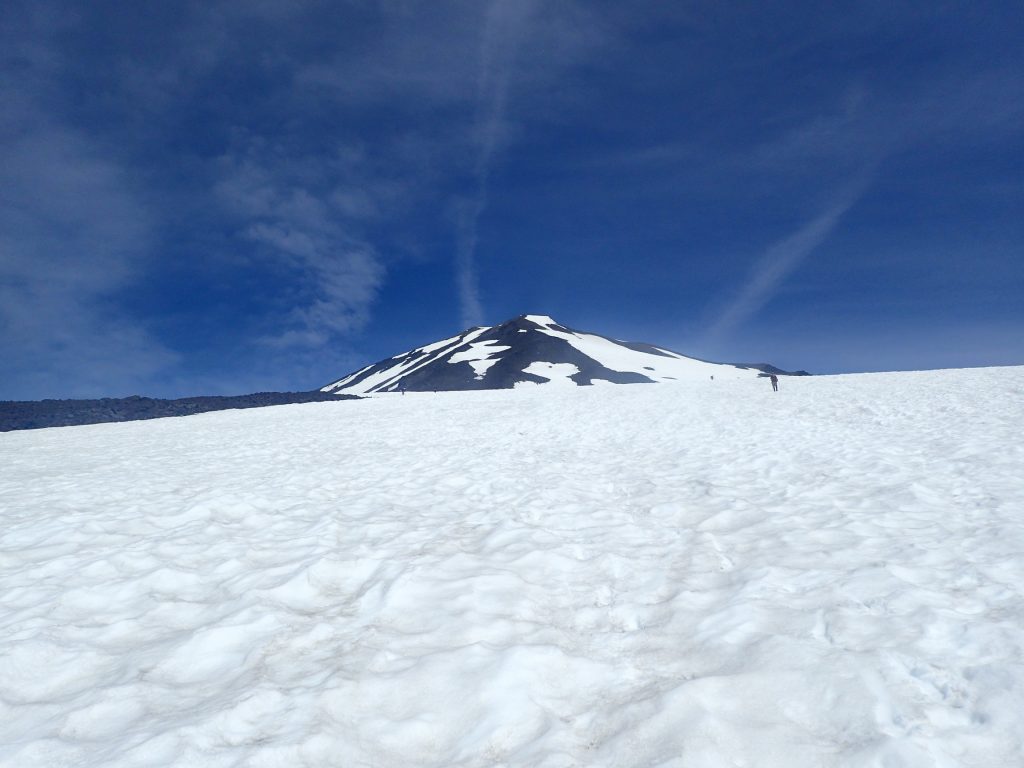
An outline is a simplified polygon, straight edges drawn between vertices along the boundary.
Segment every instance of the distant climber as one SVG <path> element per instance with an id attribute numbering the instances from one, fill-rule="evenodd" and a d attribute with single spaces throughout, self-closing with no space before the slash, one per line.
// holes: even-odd
<path id="1" fill-rule="evenodd" d="M 774 391 L 778 392 L 778 378 L 776 374 L 772 373 L 770 376 L 770 380 Z"/>

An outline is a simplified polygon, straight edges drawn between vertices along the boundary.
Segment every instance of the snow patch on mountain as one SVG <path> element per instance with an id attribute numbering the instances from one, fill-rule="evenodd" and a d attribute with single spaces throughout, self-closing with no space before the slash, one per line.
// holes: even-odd
<path id="1" fill-rule="evenodd" d="M 468 348 L 453 354 L 448 358 L 448 363 L 453 364 L 461 362 L 469 362 L 475 374 L 475 378 L 479 380 L 483 378 L 489 368 L 498 361 L 493 356 L 512 348 L 508 346 L 499 345 L 495 340 L 482 342 L 470 343 Z"/>
<path id="2" fill-rule="evenodd" d="M 557 326 L 558 324 L 554 319 L 546 315 L 533 315 L 527 314 L 522 317 L 527 321 L 543 327 Z"/>
<path id="3" fill-rule="evenodd" d="M 571 377 L 579 372 L 579 368 L 571 364 L 561 364 L 538 361 L 530 364 L 522 371 L 527 374 L 545 379 L 547 383 L 555 383 L 564 385 L 577 386 Z M 536 382 L 530 381 L 516 383 L 516 387 L 529 386 L 536 386 Z"/>
<path id="4" fill-rule="evenodd" d="M 642 352 L 610 339 L 592 334 L 563 331 L 547 326 L 542 332 L 561 339 L 607 368 L 622 372 L 641 372 L 653 381 L 689 379 L 706 379 L 725 368 L 730 374 L 734 367 L 700 361 L 655 347 L 648 347 L 649 351 Z"/>

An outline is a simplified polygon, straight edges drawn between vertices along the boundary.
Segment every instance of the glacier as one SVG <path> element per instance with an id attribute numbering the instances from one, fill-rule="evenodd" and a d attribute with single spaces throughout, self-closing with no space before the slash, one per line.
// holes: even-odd
<path id="1" fill-rule="evenodd" d="M 0 434 L 0 766 L 679 766 L 1024 766 L 1024 461 L 1024 367 L 786 378 L 776 394 L 763 378 L 699 379 L 642 386 L 563 387 L 375 395 L 366 399 Z"/>

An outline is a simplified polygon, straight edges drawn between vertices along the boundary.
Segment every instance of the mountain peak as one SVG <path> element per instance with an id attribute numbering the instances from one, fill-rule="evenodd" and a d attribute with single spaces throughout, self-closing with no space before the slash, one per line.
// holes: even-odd
<path id="1" fill-rule="evenodd" d="M 363 394 L 380 392 L 502 389 L 545 384 L 577 385 L 643 383 L 720 378 L 748 378 L 761 374 L 757 368 L 705 362 L 648 344 L 620 341 L 599 335 L 574 330 L 560 324 L 547 314 L 524 314 L 495 326 L 472 327 L 455 336 L 425 345 L 361 369 L 323 388 L 325 392 L 341 394 Z"/>

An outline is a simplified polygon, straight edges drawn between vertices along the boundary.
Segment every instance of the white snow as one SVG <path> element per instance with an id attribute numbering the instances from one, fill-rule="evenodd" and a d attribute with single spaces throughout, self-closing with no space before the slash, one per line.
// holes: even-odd
<path id="1" fill-rule="evenodd" d="M 571 387 L 578 386 L 570 377 L 580 373 L 580 369 L 569 362 L 546 362 L 540 360 L 532 362 L 521 371 L 525 374 L 530 374 L 546 379 L 546 384 L 557 384 L 566 385 Z M 542 382 L 530 381 L 518 381 L 514 384 L 517 389 L 524 387 L 534 387 Z"/>
<path id="2" fill-rule="evenodd" d="M 508 350 L 510 346 L 497 344 L 493 339 L 489 341 L 471 343 L 467 349 L 455 353 L 447 361 L 451 364 L 468 361 L 476 374 L 475 379 L 482 379 L 490 367 L 497 363 L 499 358 L 490 357 Z"/>
<path id="3" fill-rule="evenodd" d="M 782 379 L 777 395 L 765 380 L 705 380 L 676 384 L 437 393 L 215 413 L 175 419 L 0 434 L 0 766 L 494 766 L 1024 766 L 1024 458 L 1024 367 L 980 370 Z"/>
<path id="4" fill-rule="evenodd" d="M 523 369 L 524 373 L 534 375 L 544 379 L 549 383 L 572 386 L 578 386 L 570 377 L 580 372 L 576 365 L 567 363 L 554 363 L 539 361 L 535 361 Z M 528 381 L 516 382 L 516 387 L 535 386 L 537 382 Z"/>
<path id="5" fill-rule="evenodd" d="M 545 315 L 524 315 L 524 319 L 537 325 L 546 326 L 556 325 L 558 323 L 552 317 Z"/>
<path id="6" fill-rule="evenodd" d="M 416 349 L 415 352 L 426 353 L 435 352 L 450 346 L 457 342 L 462 342 L 462 336 L 456 336 L 432 343 Z M 487 328 L 481 328 L 476 331 L 471 331 L 470 334 L 475 336 L 487 330 Z"/>
<path id="7" fill-rule="evenodd" d="M 706 362 L 687 357 L 662 349 L 663 354 L 655 354 L 634 350 L 603 337 L 584 333 L 570 333 L 550 327 L 554 322 L 550 318 L 542 317 L 547 323 L 537 323 L 546 326 L 539 329 L 542 333 L 564 340 L 583 353 L 605 367 L 615 371 L 639 373 L 654 381 L 688 380 L 692 381 L 708 379 L 712 376 L 723 378 L 749 378 L 759 376 L 759 370 L 741 369 L 734 366 Z"/>
<path id="8" fill-rule="evenodd" d="M 464 334 L 429 344 L 394 357 L 399 362 L 392 366 L 376 372 L 353 385 L 348 384 L 372 366 L 368 366 L 320 390 L 359 395 L 398 388 L 401 378 L 418 370 L 441 358 L 453 348 L 469 342 L 486 332 L 490 328 L 480 327 L 471 330 Z"/>

